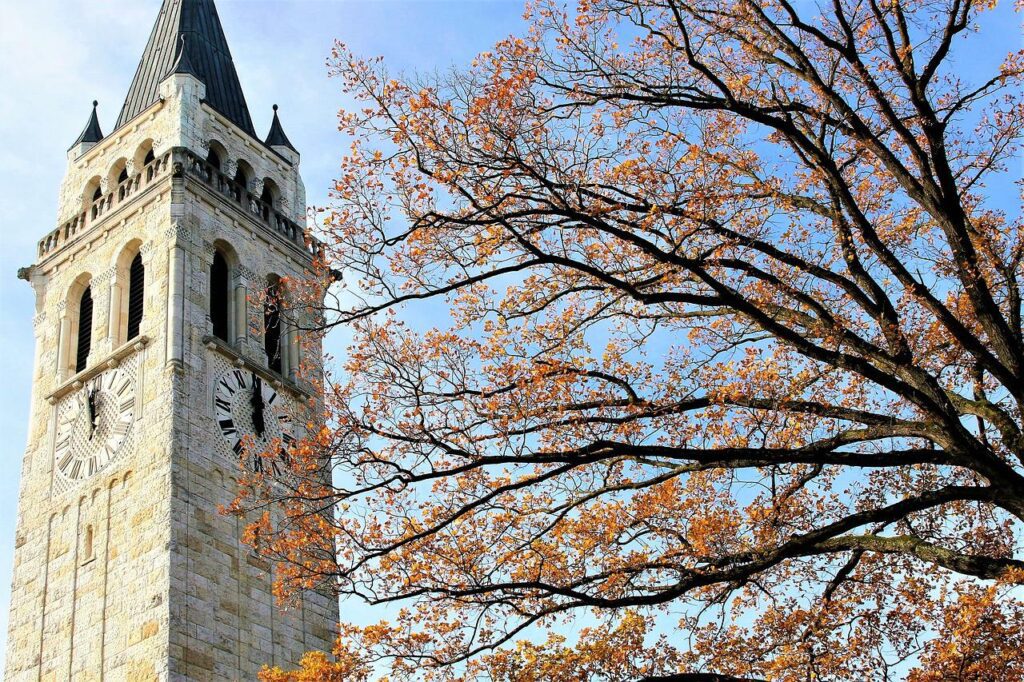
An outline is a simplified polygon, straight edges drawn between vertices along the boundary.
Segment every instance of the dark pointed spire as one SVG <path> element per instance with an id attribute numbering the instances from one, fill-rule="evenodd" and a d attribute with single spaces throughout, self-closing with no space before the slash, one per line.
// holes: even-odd
<path id="1" fill-rule="evenodd" d="M 272 124 L 268 135 L 265 141 L 267 145 L 272 147 L 277 146 L 283 146 L 297 153 L 298 153 L 284 132 L 278 114 L 278 105 L 274 103 L 273 108 L 274 114 Z"/>
<path id="2" fill-rule="evenodd" d="M 82 144 L 94 144 L 99 142 L 104 138 L 98 118 L 97 111 L 98 101 L 93 100 L 93 108 L 88 123 L 76 141 L 73 143 L 72 148 Z"/>
<path id="3" fill-rule="evenodd" d="M 159 100 L 159 83 L 171 73 L 188 73 L 196 77 L 206 85 L 206 103 L 251 135 L 256 137 L 251 118 L 216 8 L 213 0 L 163 0 L 163 4 L 116 125 L 120 128 Z"/>

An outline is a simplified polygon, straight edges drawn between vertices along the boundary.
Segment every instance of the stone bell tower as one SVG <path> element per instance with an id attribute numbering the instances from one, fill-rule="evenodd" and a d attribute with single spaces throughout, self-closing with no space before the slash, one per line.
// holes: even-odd
<path id="1" fill-rule="evenodd" d="M 305 233 L 305 193 L 299 173 L 299 155 L 285 135 L 275 107 L 268 137 L 257 137 L 213 0 L 165 0 L 114 130 L 104 137 L 95 105 L 87 126 L 69 152 L 56 226 L 39 241 L 36 263 L 18 273 L 36 292 L 34 380 L 29 441 L 22 469 L 6 680 L 252 680 L 263 664 L 294 665 L 305 650 L 331 649 L 338 602 L 326 592 L 311 591 L 281 610 L 271 596 L 272 566 L 239 541 L 242 523 L 217 511 L 233 499 L 243 465 L 265 466 L 244 450 L 249 439 L 287 446 L 316 396 L 297 371 L 300 362 L 318 363 L 318 353 L 302 342 L 288 307 L 286 282 L 309 273 L 318 247 Z"/>

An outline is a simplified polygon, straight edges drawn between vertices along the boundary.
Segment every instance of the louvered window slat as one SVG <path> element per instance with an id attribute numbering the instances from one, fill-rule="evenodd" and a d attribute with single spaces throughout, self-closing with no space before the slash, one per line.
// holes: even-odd
<path id="1" fill-rule="evenodd" d="M 132 262 L 130 270 L 127 340 L 131 340 L 139 336 L 144 310 L 145 269 L 143 264 L 141 254 L 138 254 Z"/>
<path id="2" fill-rule="evenodd" d="M 93 300 L 91 294 L 91 288 L 86 288 L 80 302 L 78 324 L 78 337 L 76 359 L 76 372 L 85 371 L 91 347 L 93 312 Z"/>
<path id="3" fill-rule="evenodd" d="M 265 330 L 265 349 L 270 369 L 278 373 L 282 371 L 280 309 L 279 294 L 276 287 L 270 287 L 267 292 L 267 299 L 264 312 Z"/>

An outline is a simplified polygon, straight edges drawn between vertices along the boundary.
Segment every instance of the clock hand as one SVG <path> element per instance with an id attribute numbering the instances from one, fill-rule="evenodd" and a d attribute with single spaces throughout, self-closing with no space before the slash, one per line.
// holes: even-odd
<path id="1" fill-rule="evenodd" d="M 256 434 L 261 439 L 264 437 L 266 429 L 265 418 L 265 407 L 262 392 L 262 380 L 254 374 L 253 379 L 253 386 L 251 398 L 251 403 L 253 410 L 252 416 L 253 424 Z"/>
<path id="2" fill-rule="evenodd" d="M 95 388 L 90 388 L 87 395 L 87 403 L 90 429 L 89 434 L 89 440 L 92 440 L 97 427 L 97 419 L 98 419 Z"/>

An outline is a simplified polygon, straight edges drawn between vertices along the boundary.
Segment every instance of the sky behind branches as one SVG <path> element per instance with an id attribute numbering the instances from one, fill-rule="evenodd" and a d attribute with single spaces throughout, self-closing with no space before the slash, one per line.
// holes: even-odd
<path id="1" fill-rule="evenodd" d="M 33 294 L 28 285 L 15 279 L 16 269 L 33 263 L 37 241 L 56 226 L 58 189 L 65 169 L 67 148 L 85 125 L 93 98 L 99 100 L 103 130 L 110 133 L 159 9 L 160 0 L 5 0 L 0 8 L 0 192 L 3 244 L 0 250 L 0 375 L 5 379 L 0 395 L 0 460 L 5 468 L 0 476 L 0 660 L 4 657 L 18 485 L 28 423 L 33 351 Z M 302 154 L 302 170 L 310 203 L 322 206 L 348 140 L 337 131 L 336 111 L 352 102 L 341 93 L 341 82 L 328 79 L 325 62 L 335 38 L 343 41 L 359 56 L 383 55 L 391 71 L 434 71 L 465 64 L 507 34 L 523 32 L 521 0 L 216 0 L 258 134 L 267 133 L 273 104 L 279 104 L 286 133 Z M 965 73 L 980 67 L 990 70 L 1009 50 L 1023 47 L 1020 26 L 1009 1 L 994 14 L 985 16 L 985 50 L 957 56 Z M 1019 205 L 1012 183 L 1024 174 L 1024 159 L 1006 177 L 1007 210 Z M 340 358 L 345 344 L 338 335 L 329 341 L 327 351 Z M 368 616 L 345 610 L 342 617 Z"/>
<path id="2" fill-rule="evenodd" d="M 0 203 L 3 207 L 0 256 L 0 374 L 4 382 L 0 394 L 0 626 L 0 662 L 5 654 L 19 477 L 28 424 L 32 374 L 34 298 L 30 287 L 15 277 L 18 268 L 33 263 L 37 241 L 56 226 L 58 190 L 66 167 L 66 151 L 85 125 L 94 98 L 100 102 L 100 120 L 105 133 L 111 132 L 160 6 L 160 0 L 7 0 L 0 5 L 0 160 Z M 336 111 L 350 102 L 341 92 L 341 82 L 328 79 L 325 61 L 336 38 L 363 56 L 384 55 L 392 70 L 444 70 L 453 65 L 463 65 L 504 36 L 523 29 L 521 0 L 216 0 L 258 134 L 267 134 L 274 104 L 279 104 L 285 131 L 302 154 L 302 173 L 311 205 L 324 205 L 329 184 L 349 143 L 337 130 Z M 337 358 L 343 349 L 342 339 L 334 338 L 327 347 Z"/>

